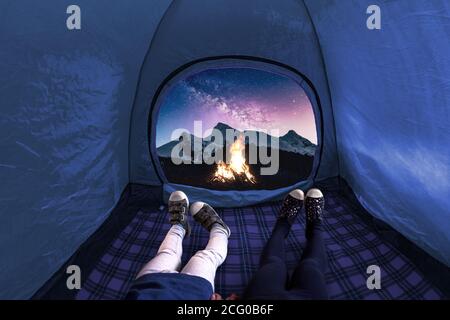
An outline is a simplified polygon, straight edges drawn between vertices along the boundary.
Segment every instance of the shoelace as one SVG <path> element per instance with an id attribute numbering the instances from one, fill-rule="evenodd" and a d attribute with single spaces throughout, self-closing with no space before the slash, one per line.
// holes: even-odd
<path id="1" fill-rule="evenodd" d="M 209 212 L 208 208 L 202 208 L 195 216 L 195 220 L 197 221 L 201 224 L 208 228 L 213 224 L 220 221 L 216 215 Z"/>
<path id="2" fill-rule="evenodd" d="M 180 222 L 184 222 L 185 220 L 186 206 L 185 208 L 184 203 L 174 203 L 176 204 L 172 204 L 169 208 L 169 212 L 171 213 L 171 222 L 173 221 Z"/>

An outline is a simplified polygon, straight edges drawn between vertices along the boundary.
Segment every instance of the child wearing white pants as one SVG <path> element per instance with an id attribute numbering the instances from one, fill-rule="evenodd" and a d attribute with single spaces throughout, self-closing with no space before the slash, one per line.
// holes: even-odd
<path id="1" fill-rule="evenodd" d="M 139 273 L 137 278 L 145 274 L 154 273 L 179 273 L 201 277 L 209 281 L 214 289 L 214 281 L 217 268 L 223 263 L 227 255 L 228 235 L 225 229 L 221 225 L 213 226 L 210 232 L 210 236 L 206 249 L 198 251 L 180 271 L 182 251 L 182 244 L 186 231 L 181 225 L 176 224 L 172 226 L 159 248 L 157 255 L 145 265 Z"/>
<path id="2" fill-rule="evenodd" d="M 190 211 L 194 219 L 210 232 L 209 240 L 205 249 L 197 252 L 182 269 L 181 267 L 182 243 L 185 236 L 191 234 L 187 214 L 189 203 L 187 196 L 182 191 L 175 191 L 169 198 L 169 213 L 172 226 L 160 246 L 156 256 L 152 259 L 140 270 L 132 287 L 128 294 L 126 299 L 140 300 L 169 299 L 211 299 L 214 292 L 214 281 L 217 268 L 223 263 L 227 255 L 228 241 L 231 232 L 228 227 L 210 205 L 202 202 L 196 202 L 190 206 Z"/>

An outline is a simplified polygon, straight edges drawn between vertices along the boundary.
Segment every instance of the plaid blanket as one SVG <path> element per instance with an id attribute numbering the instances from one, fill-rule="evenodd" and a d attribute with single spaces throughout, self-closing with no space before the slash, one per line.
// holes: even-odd
<path id="1" fill-rule="evenodd" d="M 352 213 L 352 207 L 334 191 L 325 192 L 326 202 L 324 228 L 329 265 L 326 277 L 330 299 L 440 299 L 444 297 L 404 255 L 385 241 L 359 217 Z M 77 295 L 76 299 L 121 299 L 126 295 L 133 279 L 144 264 L 155 255 L 162 240 L 170 227 L 166 210 L 152 211 L 141 209 L 132 221 L 111 244 L 88 277 Z M 229 251 L 227 259 L 217 272 L 216 279 L 216 291 L 224 296 L 234 293 L 240 294 L 257 269 L 260 254 L 273 228 L 281 203 L 275 203 L 251 207 L 217 210 L 230 227 L 232 234 L 229 241 Z M 305 245 L 304 228 L 304 216 L 300 214 L 297 221 L 288 237 L 286 245 L 288 266 L 293 269 L 300 258 Z M 192 235 L 184 240 L 183 264 L 198 250 L 204 248 L 208 240 L 208 232 L 193 222 Z M 366 283 L 367 277 L 366 268 L 373 263 L 381 268 L 381 290 L 368 290 Z"/>

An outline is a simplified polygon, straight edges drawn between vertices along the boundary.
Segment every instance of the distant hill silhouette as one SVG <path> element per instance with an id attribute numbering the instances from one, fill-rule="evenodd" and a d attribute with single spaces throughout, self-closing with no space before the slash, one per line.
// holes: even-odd
<path id="1" fill-rule="evenodd" d="M 208 165 L 204 163 L 200 164 L 185 164 L 175 165 L 172 161 L 171 157 L 172 149 L 182 140 L 190 138 L 191 144 L 191 156 L 194 157 L 194 141 L 198 140 L 198 144 L 203 149 L 211 143 L 218 143 L 214 141 L 206 141 L 187 133 L 182 134 L 178 140 L 169 142 L 157 148 L 157 152 L 164 172 L 167 178 L 170 182 L 220 190 L 275 189 L 292 185 L 300 181 L 307 179 L 311 172 L 313 165 L 316 146 L 307 139 L 301 136 L 292 130 L 280 137 L 272 137 L 269 135 L 260 141 L 261 132 L 251 130 L 242 132 L 233 128 L 226 124 L 220 122 L 213 128 L 220 131 L 225 139 L 227 129 L 233 129 L 237 135 L 244 133 L 257 133 L 259 147 L 268 145 L 271 146 L 271 138 L 277 139 L 279 146 L 278 150 L 273 150 L 270 152 L 279 152 L 279 159 L 280 163 L 278 173 L 270 176 L 266 175 L 262 176 L 260 174 L 261 164 L 249 164 L 250 169 L 256 180 L 256 184 L 252 184 L 238 179 L 235 181 L 223 183 L 215 181 L 212 178 L 216 169 L 216 164 Z M 247 163 L 249 163 L 248 146 L 249 141 L 246 140 L 246 157 Z M 225 151 L 224 142 L 217 146 L 216 150 Z"/>
<path id="2" fill-rule="evenodd" d="M 247 130 L 242 132 L 229 126 L 229 125 L 220 122 L 213 128 L 221 132 L 225 140 L 226 136 L 226 129 L 234 130 L 236 134 L 246 134 L 255 133 L 258 138 L 258 146 L 271 146 L 272 139 L 278 141 L 279 149 L 285 151 L 296 153 L 303 155 L 314 156 L 316 149 L 316 145 L 311 142 L 307 139 L 298 134 L 293 130 L 280 137 L 274 137 L 268 134 L 267 136 L 260 139 L 261 133 L 260 131 Z M 170 157 L 174 146 L 178 144 L 180 140 L 176 140 L 167 143 L 157 148 L 158 157 Z M 209 137 L 208 137 L 203 140 L 202 147 L 204 148 L 211 143 Z M 191 145 L 192 143 L 191 149 L 193 150 L 194 139 L 201 139 L 190 133 Z M 189 134 L 185 133 L 180 138 L 186 137 Z M 248 144 L 247 139 L 245 144 Z"/>

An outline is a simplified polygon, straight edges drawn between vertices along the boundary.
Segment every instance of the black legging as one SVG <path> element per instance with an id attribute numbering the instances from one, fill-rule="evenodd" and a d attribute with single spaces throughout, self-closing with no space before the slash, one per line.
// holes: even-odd
<path id="1" fill-rule="evenodd" d="M 265 247 L 261 256 L 259 269 L 250 282 L 244 294 L 244 299 L 327 299 L 326 283 L 324 274 L 327 267 L 327 258 L 322 236 L 322 232 L 319 225 L 314 227 L 311 238 L 308 241 L 302 257 L 290 280 L 285 260 L 285 240 L 292 226 L 284 219 L 279 219 L 276 224 L 271 236 Z"/>

